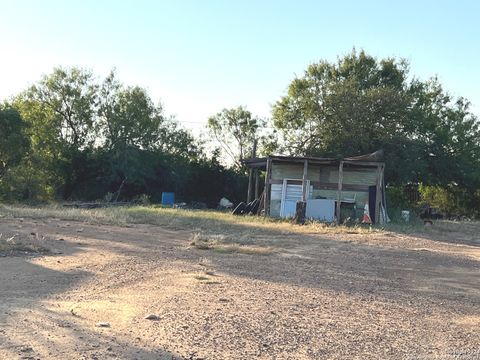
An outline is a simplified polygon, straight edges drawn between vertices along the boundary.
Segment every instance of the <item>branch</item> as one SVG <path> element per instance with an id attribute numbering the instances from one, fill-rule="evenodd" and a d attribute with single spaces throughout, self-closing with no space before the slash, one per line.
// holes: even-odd
<path id="1" fill-rule="evenodd" d="M 216 139 L 224 149 L 227 153 L 238 166 L 242 165 L 241 164 L 236 157 L 234 152 L 224 141 L 220 140 L 216 131 L 214 129 L 213 133 Z"/>

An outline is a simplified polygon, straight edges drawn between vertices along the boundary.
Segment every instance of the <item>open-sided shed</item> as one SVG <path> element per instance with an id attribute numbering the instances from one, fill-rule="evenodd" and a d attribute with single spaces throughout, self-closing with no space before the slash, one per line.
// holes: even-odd
<path id="1" fill-rule="evenodd" d="M 266 216 L 287 218 L 295 215 L 296 203 L 299 201 L 306 202 L 306 217 L 339 222 L 348 217 L 362 220 L 366 204 L 368 206 L 372 223 L 383 223 L 387 220 L 385 194 L 383 153 L 379 151 L 368 155 L 340 159 L 334 158 L 271 156 L 264 158 L 255 158 L 244 160 L 245 165 L 253 170 L 255 181 L 255 198 L 259 195 L 259 171 L 265 171 L 265 183 L 261 206 Z M 251 197 L 253 184 L 251 179 L 249 186 L 249 197 Z"/>

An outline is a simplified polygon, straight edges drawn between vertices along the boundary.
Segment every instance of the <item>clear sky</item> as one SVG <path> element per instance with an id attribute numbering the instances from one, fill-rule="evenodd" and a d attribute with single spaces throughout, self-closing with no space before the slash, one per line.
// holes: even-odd
<path id="1" fill-rule="evenodd" d="M 119 79 L 130 85 L 139 85 L 147 88 L 154 99 L 163 103 L 167 112 L 196 132 L 204 128 L 207 117 L 226 107 L 244 105 L 256 115 L 269 117 L 271 106 L 285 91 L 290 81 L 311 63 L 323 59 L 332 60 L 356 47 L 378 57 L 396 56 L 408 59 L 411 64 L 411 73 L 423 79 L 437 74 L 445 88 L 453 94 L 464 96 L 472 102 L 475 113 L 480 114 L 480 1 L 281 1 L 219 0 L 177 1 L 43 0 L 0 0 L 0 99 L 5 99 L 25 88 L 58 65 L 87 67 L 102 77 L 115 66 Z"/>

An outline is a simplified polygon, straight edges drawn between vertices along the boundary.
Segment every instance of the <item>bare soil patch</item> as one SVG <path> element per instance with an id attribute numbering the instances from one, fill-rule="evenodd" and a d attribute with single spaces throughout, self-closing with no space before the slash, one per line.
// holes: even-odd
<path id="1" fill-rule="evenodd" d="M 50 250 L 49 254 L 32 257 L 0 257 L 0 359 L 330 359 L 423 359 L 452 358 L 459 353 L 478 356 L 480 340 L 480 255 L 479 224 L 439 224 L 434 230 L 405 232 L 391 231 L 316 231 L 308 227 L 292 232 L 289 225 L 238 223 L 203 224 L 202 218 L 190 226 L 183 219 L 176 222 L 148 218 L 146 222 L 158 221 L 158 225 L 133 223 L 129 227 L 94 223 L 87 215 L 82 219 L 53 217 L 33 218 L 18 215 L 0 218 L 0 233 L 29 237 L 33 232 L 45 241 L 42 245 Z M 267 253 L 243 252 L 238 248 L 269 249 Z M 210 244 L 205 250 L 192 245 L 194 239 Z M 237 251 L 215 251 L 215 246 L 234 246 Z"/>

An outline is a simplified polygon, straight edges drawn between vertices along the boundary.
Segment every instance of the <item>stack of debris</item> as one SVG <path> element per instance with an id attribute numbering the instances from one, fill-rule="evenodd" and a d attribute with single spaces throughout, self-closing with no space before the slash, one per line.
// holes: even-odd
<path id="1" fill-rule="evenodd" d="M 260 197 L 248 203 L 242 202 L 238 204 L 235 208 L 232 213 L 234 215 L 260 215 L 263 210 L 264 200 L 264 193 L 262 193 Z"/>

